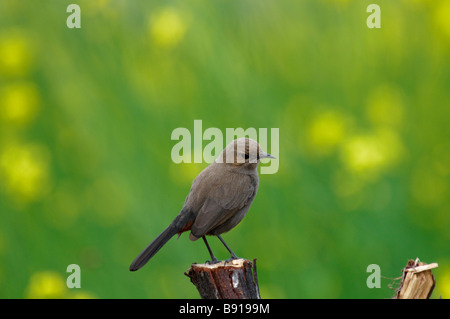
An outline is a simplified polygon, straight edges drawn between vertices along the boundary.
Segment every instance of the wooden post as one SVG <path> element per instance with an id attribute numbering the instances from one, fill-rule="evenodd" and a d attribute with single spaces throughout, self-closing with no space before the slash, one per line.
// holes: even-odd
<path id="1" fill-rule="evenodd" d="M 416 260 L 409 260 L 406 266 L 403 270 L 402 280 L 399 287 L 396 292 L 393 298 L 396 299 L 429 299 L 433 291 L 435 284 L 435 280 L 432 274 L 431 269 L 439 267 L 437 263 L 425 264 L 427 263 L 421 262 L 418 257 Z"/>
<path id="2" fill-rule="evenodd" d="M 200 294 L 201 298 L 206 299 L 260 299 L 259 288 L 257 279 L 256 264 L 256 259 L 252 261 L 245 259 L 236 259 L 226 262 L 222 261 L 215 264 L 192 264 L 187 273 L 185 273 L 196 287 Z"/>

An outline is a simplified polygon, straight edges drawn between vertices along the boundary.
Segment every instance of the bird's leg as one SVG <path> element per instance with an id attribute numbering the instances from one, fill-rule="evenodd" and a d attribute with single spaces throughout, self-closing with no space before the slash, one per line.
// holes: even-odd
<path id="1" fill-rule="evenodd" d="M 235 259 L 239 259 L 239 256 L 238 258 L 225 242 L 221 236 L 220 235 L 216 235 L 220 240 L 229 252 L 231 255 L 231 260 Z"/>
<path id="2" fill-rule="evenodd" d="M 202 240 L 203 239 L 206 246 L 211 257 L 211 262 L 207 262 L 209 263 L 214 264 L 219 262 L 217 258 L 214 255 L 207 241 L 205 236 L 202 236 Z"/>

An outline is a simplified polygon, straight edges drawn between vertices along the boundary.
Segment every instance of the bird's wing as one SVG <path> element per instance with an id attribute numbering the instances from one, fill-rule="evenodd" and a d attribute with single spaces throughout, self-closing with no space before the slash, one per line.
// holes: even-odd
<path id="1" fill-rule="evenodd" d="M 232 178 L 228 179 L 228 182 L 214 185 L 213 187 L 209 189 L 204 202 L 197 215 L 194 223 L 191 229 L 192 234 L 197 238 L 200 238 L 216 227 L 220 225 L 230 218 L 236 213 L 250 203 L 256 193 L 256 187 L 249 176 L 243 179 L 243 176 L 239 176 L 239 180 Z"/>

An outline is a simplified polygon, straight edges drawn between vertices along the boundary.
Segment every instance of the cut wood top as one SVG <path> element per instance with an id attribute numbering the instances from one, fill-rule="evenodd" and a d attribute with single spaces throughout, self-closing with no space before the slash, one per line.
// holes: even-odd
<path id="1" fill-rule="evenodd" d="M 228 267 L 243 268 L 246 261 L 248 262 L 248 260 L 246 259 L 241 258 L 239 259 L 235 259 L 228 261 L 221 261 L 217 263 L 213 264 L 205 263 L 199 264 L 195 263 L 190 266 L 192 267 L 205 267 L 203 268 L 213 269 L 223 267 Z"/>

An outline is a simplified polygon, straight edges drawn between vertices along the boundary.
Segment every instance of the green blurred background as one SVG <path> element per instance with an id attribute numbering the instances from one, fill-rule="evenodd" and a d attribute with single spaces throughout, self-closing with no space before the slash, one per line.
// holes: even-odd
<path id="1" fill-rule="evenodd" d="M 170 241 L 145 268 L 133 274 L 127 270 L 132 260 L 179 213 L 192 180 L 207 164 L 173 164 L 171 132 L 179 126 L 193 131 L 194 119 L 202 119 L 204 128 L 280 128 L 279 172 L 260 176 L 260 190 L 246 219 L 224 237 L 237 255 L 250 259 L 256 258 L 262 298 L 390 298 L 394 293 L 388 287 L 411 257 L 440 264 L 434 272 L 437 282 L 433 297 L 450 298 L 450 139 L 450 2 L 445 0 L 380 0 L 382 29 L 368 29 L 366 7 L 375 1 L 327 0 L 293 1 L 28 1 L 0 0 L 0 298 L 199 298 L 197 291 L 184 274 L 192 262 L 204 262 L 209 256 L 202 241 L 190 242 L 186 234 Z M 75 263 L 81 266 L 81 289 L 66 288 L 66 266 Z M 66 28 L 67 5 L 75 2 L 81 6 L 81 29 Z M 379 264 L 382 277 L 380 290 L 366 287 L 368 264 Z M 220 259 L 229 256 L 219 241 L 211 237 L 212 248 Z"/>

